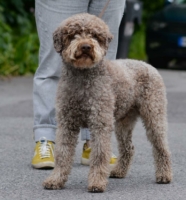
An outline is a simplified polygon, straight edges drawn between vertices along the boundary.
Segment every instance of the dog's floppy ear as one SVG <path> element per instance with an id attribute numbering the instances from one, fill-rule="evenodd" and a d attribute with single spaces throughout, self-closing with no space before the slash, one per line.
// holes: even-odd
<path id="1" fill-rule="evenodd" d="M 53 37 L 54 47 L 57 52 L 60 53 L 62 52 L 62 32 L 61 28 L 57 28 L 53 34 Z"/>

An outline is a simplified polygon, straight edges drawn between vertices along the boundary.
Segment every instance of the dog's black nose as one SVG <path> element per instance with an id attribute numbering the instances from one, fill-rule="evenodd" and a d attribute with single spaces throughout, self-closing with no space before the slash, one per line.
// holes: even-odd
<path id="1" fill-rule="evenodd" d="M 88 44 L 82 44 L 81 49 L 82 51 L 87 52 L 85 51 L 90 51 L 91 50 L 91 46 Z"/>

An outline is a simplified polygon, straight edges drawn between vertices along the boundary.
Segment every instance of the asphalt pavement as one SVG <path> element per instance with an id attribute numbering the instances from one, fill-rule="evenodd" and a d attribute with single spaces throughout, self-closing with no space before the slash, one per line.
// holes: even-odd
<path id="1" fill-rule="evenodd" d="M 89 167 L 80 165 L 80 161 L 83 142 L 80 139 L 76 149 L 76 153 L 72 170 L 64 189 L 60 190 L 47 190 L 43 189 L 42 184 L 43 180 L 51 173 L 51 170 L 37 170 L 32 168 L 30 163 L 33 155 L 34 144 L 32 126 L 33 126 L 32 95 L 32 89 L 33 77 L 20 77 L 7 80 L 0 80 L 0 200 L 60 200 L 77 200 L 75 199 L 88 200 L 92 199 L 99 200 L 115 200 L 119 199 L 130 200 L 186 200 L 186 71 L 166 70 L 159 70 L 165 82 L 167 88 L 168 106 L 168 119 L 169 125 L 168 136 L 169 144 L 172 155 L 172 161 L 174 177 L 172 183 L 163 185 L 155 183 L 155 172 L 153 163 L 152 150 L 150 143 L 147 140 L 144 129 L 140 121 L 136 125 L 133 136 L 133 140 L 135 148 L 135 154 L 130 171 L 125 179 L 109 179 L 109 183 L 104 193 L 87 193 L 87 179 Z M 112 141 L 113 152 L 117 155 L 117 144 L 114 135 Z"/>

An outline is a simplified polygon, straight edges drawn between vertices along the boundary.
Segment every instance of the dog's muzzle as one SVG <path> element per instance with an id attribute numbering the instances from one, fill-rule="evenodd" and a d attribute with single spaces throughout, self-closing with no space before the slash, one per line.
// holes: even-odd
<path id="1" fill-rule="evenodd" d="M 76 54 L 76 58 L 78 59 L 83 58 L 87 59 L 85 58 L 90 58 L 92 61 L 94 59 L 93 54 L 93 48 L 90 44 L 86 43 L 84 43 L 80 45 L 79 48 L 79 52 L 77 56 Z"/>

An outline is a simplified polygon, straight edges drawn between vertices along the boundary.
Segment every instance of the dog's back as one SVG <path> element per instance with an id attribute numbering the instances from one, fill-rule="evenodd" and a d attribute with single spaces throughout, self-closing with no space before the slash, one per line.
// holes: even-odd
<path id="1" fill-rule="evenodd" d="M 143 99 L 146 98 L 147 93 L 153 95 L 153 93 L 157 91 L 157 88 L 162 91 L 162 95 L 166 101 L 165 89 L 163 81 L 160 75 L 156 69 L 150 65 L 142 61 L 140 61 L 129 59 L 118 59 L 120 60 L 107 61 L 107 69 L 109 72 L 110 76 L 112 79 L 112 86 L 116 101 L 116 108 L 115 117 L 118 118 L 122 117 L 123 114 L 128 112 L 131 108 L 136 106 L 136 104 L 140 106 L 140 102 L 143 102 Z"/>
<path id="2" fill-rule="evenodd" d="M 134 79 L 131 81 L 137 80 L 140 78 L 144 77 L 155 78 L 155 77 L 162 80 L 161 76 L 155 68 L 145 62 L 131 59 L 117 59 L 119 60 L 114 60 L 110 61 L 109 68 L 108 68 L 110 72 L 114 75 L 114 77 L 119 75 L 120 76 L 124 76 L 125 79 Z"/>

